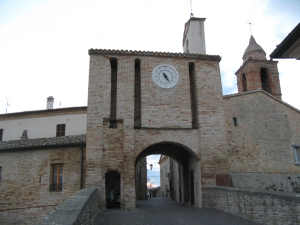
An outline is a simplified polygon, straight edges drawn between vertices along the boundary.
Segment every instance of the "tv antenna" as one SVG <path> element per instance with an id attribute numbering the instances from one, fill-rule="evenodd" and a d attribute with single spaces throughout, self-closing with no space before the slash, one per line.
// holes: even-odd
<path id="1" fill-rule="evenodd" d="M 190 17 L 194 17 L 194 15 L 192 11 L 192 0 L 190 0 L 190 2 L 191 12 Z"/>
<path id="2" fill-rule="evenodd" d="M 9 99 L 6 97 L 5 96 L 6 100 L 6 113 L 7 115 L 7 110 L 10 105 L 9 103 Z"/>

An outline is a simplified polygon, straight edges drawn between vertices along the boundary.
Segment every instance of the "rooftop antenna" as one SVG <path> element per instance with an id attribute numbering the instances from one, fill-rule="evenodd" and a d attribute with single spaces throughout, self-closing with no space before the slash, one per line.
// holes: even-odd
<path id="1" fill-rule="evenodd" d="M 249 19 L 249 22 L 246 24 L 248 24 L 250 28 L 250 33 L 252 37 L 252 31 L 251 26 L 253 25 L 250 21 Z"/>
<path id="2" fill-rule="evenodd" d="M 190 0 L 191 13 L 190 16 L 191 18 L 195 16 L 194 15 L 192 12 L 192 0 Z"/>
<path id="3" fill-rule="evenodd" d="M 5 96 L 6 100 L 6 115 L 7 113 L 8 106 L 9 106 L 11 105 L 7 102 L 10 100 L 6 97 Z"/>

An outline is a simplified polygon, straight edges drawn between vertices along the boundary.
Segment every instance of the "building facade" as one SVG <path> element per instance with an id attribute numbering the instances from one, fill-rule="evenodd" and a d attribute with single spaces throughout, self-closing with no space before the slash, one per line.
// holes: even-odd
<path id="1" fill-rule="evenodd" d="M 160 167 L 160 197 L 170 197 L 169 193 L 170 191 L 169 186 L 170 188 L 170 158 L 164 155 L 161 155 L 161 156 L 158 163 L 159 163 Z"/>
<path id="2" fill-rule="evenodd" d="M 134 210 L 136 206 L 136 199 L 141 199 L 145 195 L 137 187 L 137 183 L 144 185 L 145 171 L 138 169 L 146 165 L 144 159 L 147 155 L 161 154 L 173 160 L 169 161 L 168 184 L 168 196 L 172 198 L 201 208 L 205 200 L 205 187 L 210 186 L 225 186 L 268 190 L 272 187 L 289 192 L 295 191 L 290 180 L 297 181 L 300 171 L 299 153 L 300 141 L 300 111 L 281 100 L 281 91 L 276 61 L 266 59 L 266 54 L 252 36 L 243 57 L 243 63 L 237 74 L 238 94 L 223 96 L 219 63 L 222 57 L 206 54 L 204 32 L 204 18 L 191 18 L 185 25 L 183 41 L 184 53 L 177 53 L 90 49 L 88 104 L 86 111 L 86 133 L 81 134 L 85 126 L 68 130 L 70 126 L 62 121 L 77 121 L 77 115 L 84 117 L 83 108 L 71 110 L 69 116 L 62 115 L 54 121 L 51 112 L 67 114 L 67 110 L 40 111 L 48 116 L 46 120 L 51 123 L 52 128 L 47 130 L 48 137 L 40 137 L 38 133 L 22 125 L 32 123 L 34 119 L 24 116 L 20 125 L 18 115 L 0 115 L 0 125 L 1 135 L 0 152 L 1 184 L 0 191 L 1 217 L 7 219 L 10 213 L 23 215 L 28 214 L 38 216 L 40 211 L 49 212 L 45 209 L 53 207 L 82 187 L 98 187 L 100 209 L 106 209 L 108 202 L 108 198 L 113 199 L 125 210 Z M 16 130 L 9 135 L 21 140 L 6 140 L 6 129 Z M 62 130 L 72 135 L 59 137 Z M 36 115 L 36 121 L 40 123 L 40 116 Z"/>

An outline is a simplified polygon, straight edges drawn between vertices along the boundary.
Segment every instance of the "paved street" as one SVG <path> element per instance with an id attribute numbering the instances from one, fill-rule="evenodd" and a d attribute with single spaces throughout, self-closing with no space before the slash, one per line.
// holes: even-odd
<path id="1" fill-rule="evenodd" d="M 123 211 L 119 209 L 109 209 L 99 213 L 96 220 L 97 224 L 110 225 L 108 224 L 119 225 L 167 225 L 219 225 L 223 224 L 234 225 L 250 225 L 259 224 L 233 215 L 228 213 L 222 212 L 217 210 L 193 207 L 188 205 L 173 201 L 167 198 L 152 198 L 145 201 L 137 201 L 137 207 L 136 211 Z"/>

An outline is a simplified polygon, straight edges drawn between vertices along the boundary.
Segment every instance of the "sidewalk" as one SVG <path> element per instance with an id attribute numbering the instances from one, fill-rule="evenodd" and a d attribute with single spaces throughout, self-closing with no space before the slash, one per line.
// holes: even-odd
<path id="1" fill-rule="evenodd" d="M 137 201 L 137 207 L 135 211 L 123 211 L 119 209 L 109 209 L 101 212 L 97 215 L 96 224 L 107 225 L 158 225 L 207 225 L 222 225 L 226 224 L 231 225 L 250 225 L 259 224 L 240 217 L 235 216 L 231 214 L 216 210 L 203 208 L 198 208 L 185 204 L 173 201 L 168 198 L 152 198 L 145 201 Z"/>

